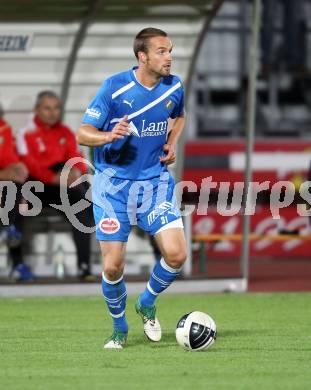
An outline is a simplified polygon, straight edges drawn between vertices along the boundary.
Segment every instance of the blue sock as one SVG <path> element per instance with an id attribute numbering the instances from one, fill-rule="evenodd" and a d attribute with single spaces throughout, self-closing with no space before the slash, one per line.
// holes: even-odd
<path id="1" fill-rule="evenodd" d="M 163 258 L 155 265 L 155 266 L 145 289 L 139 298 L 140 302 L 142 306 L 153 306 L 156 299 L 159 293 L 160 293 L 169 287 L 174 280 L 178 277 L 180 273 L 180 269 L 174 269 L 167 265 Z"/>
<path id="2" fill-rule="evenodd" d="M 110 281 L 102 274 L 102 290 L 104 298 L 108 307 L 109 312 L 112 317 L 114 329 L 126 333 L 128 332 L 128 326 L 125 315 L 126 302 L 127 296 L 125 284 L 122 276 L 119 280 L 115 281 Z"/>

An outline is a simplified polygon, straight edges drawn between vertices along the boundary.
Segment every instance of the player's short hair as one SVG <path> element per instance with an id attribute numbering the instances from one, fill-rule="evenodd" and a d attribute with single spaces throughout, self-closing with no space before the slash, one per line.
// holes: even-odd
<path id="1" fill-rule="evenodd" d="M 142 30 L 137 34 L 135 38 L 133 47 L 134 53 L 137 59 L 138 59 L 138 52 L 142 52 L 147 53 L 149 40 L 154 37 L 163 36 L 161 37 L 166 37 L 168 36 L 166 32 L 160 29 L 149 27 Z"/>
<path id="2" fill-rule="evenodd" d="M 35 107 L 37 107 L 41 104 L 43 99 L 46 97 L 50 98 L 54 98 L 60 100 L 60 98 L 54 91 L 48 90 L 44 90 L 40 92 L 39 92 L 36 98 Z"/>

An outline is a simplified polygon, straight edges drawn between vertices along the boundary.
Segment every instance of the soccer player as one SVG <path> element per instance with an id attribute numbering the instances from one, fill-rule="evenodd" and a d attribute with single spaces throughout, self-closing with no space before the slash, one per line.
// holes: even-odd
<path id="1" fill-rule="evenodd" d="M 167 288 L 177 278 L 186 259 L 186 245 L 182 221 L 174 194 L 174 181 L 167 169 L 167 165 L 175 161 L 175 148 L 184 126 L 183 88 L 179 77 L 170 74 L 172 61 L 172 43 L 165 31 L 154 28 L 146 28 L 138 33 L 134 41 L 134 52 L 139 65 L 106 79 L 96 95 L 90 103 L 82 119 L 83 123 L 77 132 L 77 140 L 81 144 L 94 147 L 94 162 L 96 170 L 93 183 L 93 208 L 96 225 L 96 236 L 99 241 L 103 258 L 102 291 L 113 321 L 114 330 L 112 335 L 107 341 L 103 348 L 122 349 L 126 342 L 128 329 L 125 313 L 127 292 L 123 278 L 125 248 L 131 226 L 136 224 L 154 237 L 162 255 L 161 259 L 155 266 L 145 289 L 138 298 L 135 305 L 136 312 L 141 316 L 145 333 L 148 339 L 156 342 L 161 339 L 161 327 L 156 315 L 155 301 L 158 295 Z M 174 119 L 174 125 L 168 134 L 168 118 Z"/>

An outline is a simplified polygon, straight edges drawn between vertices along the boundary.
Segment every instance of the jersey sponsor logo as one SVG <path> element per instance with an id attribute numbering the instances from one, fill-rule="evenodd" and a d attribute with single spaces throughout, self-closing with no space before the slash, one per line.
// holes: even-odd
<path id="1" fill-rule="evenodd" d="M 173 204 L 170 202 L 164 202 L 159 205 L 150 213 L 149 212 L 148 218 L 147 216 L 149 226 L 160 216 L 173 208 Z"/>
<path id="2" fill-rule="evenodd" d="M 130 134 L 135 136 L 140 137 L 138 130 L 132 120 L 129 124 L 129 130 Z"/>
<path id="3" fill-rule="evenodd" d="M 167 126 L 168 122 L 167 121 L 153 122 L 149 122 L 149 124 L 144 123 L 147 121 L 144 118 L 142 121 L 142 126 L 141 137 L 150 136 L 157 136 L 166 135 L 167 130 Z"/>
<path id="4" fill-rule="evenodd" d="M 120 229 L 120 223 L 117 219 L 113 218 L 105 218 L 101 220 L 99 224 L 99 227 L 102 232 L 106 234 L 113 234 L 119 231 Z"/>
<path id="5" fill-rule="evenodd" d="M 133 108 L 132 105 L 134 101 L 134 99 L 133 99 L 130 101 L 129 101 L 125 99 L 124 98 L 123 103 L 128 105 L 132 108 L 131 109 Z"/>
<path id="6" fill-rule="evenodd" d="M 101 115 L 101 114 L 102 113 L 97 110 L 92 108 L 88 108 L 86 111 L 86 114 L 91 117 L 97 119 L 99 119 Z"/>
<path id="7" fill-rule="evenodd" d="M 166 135 L 167 127 L 167 121 L 157 122 L 149 122 L 148 126 L 145 122 L 147 121 L 145 120 L 142 121 L 142 126 L 141 135 L 140 135 L 138 130 L 132 120 L 129 124 L 129 128 L 130 134 L 137 137 L 156 136 Z"/>

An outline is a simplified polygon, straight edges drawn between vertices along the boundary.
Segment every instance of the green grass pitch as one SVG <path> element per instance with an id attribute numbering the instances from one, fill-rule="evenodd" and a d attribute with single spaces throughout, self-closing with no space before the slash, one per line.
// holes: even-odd
<path id="1" fill-rule="evenodd" d="M 149 343 L 143 334 L 141 321 L 134 311 L 134 298 L 129 298 L 127 309 L 130 330 L 127 348 L 122 351 L 101 349 L 103 341 L 111 332 L 110 320 L 101 297 L 0 299 L 0 388 L 4 390 L 71 389 L 79 390 L 108 389 L 166 389 L 214 389 L 247 389 L 284 390 L 311 389 L 311 293 L 277 294 L 257 294 L 163 295 L 158 302 L 158 313 L 164 332 L 162 341 L 158 343 Z M 186 352 L 176 344 L 174 332 L 177 321 L 183 314 L 193 310 L 205 311 L 215 319 L 218 327 L 218 337 L 212 348 L 204 352 Z"/>

